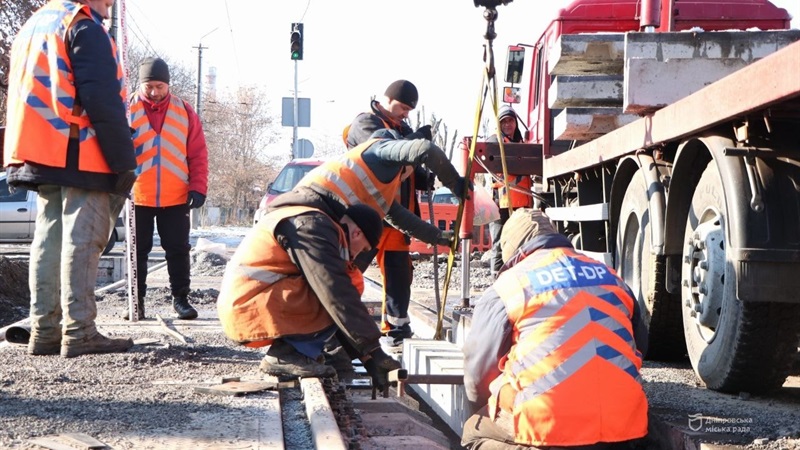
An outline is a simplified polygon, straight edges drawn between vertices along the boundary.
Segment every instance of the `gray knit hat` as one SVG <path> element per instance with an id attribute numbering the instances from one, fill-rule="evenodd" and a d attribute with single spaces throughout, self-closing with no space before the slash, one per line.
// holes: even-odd
<path id="1" fill-rule="evenodd" d="M 169 84 L 170 78 L 169 68 L 166 62 L 159 58 L 148 57 L 140 63 L 139 72 L 139 83 L 145 83 L 151 81 L 160 81 Z"/>
<path id="2" fill-rule="evenodd" d="M 397 100 L 411 107 L 412 109 L 416 107 L 418 100 L 418 92 L 416 87 L 410 82 L 406 80 L 397 80 L 388 86 L 384 94 L 387 98 Z"/>
<path id="3" fill-rule="evenodd" d="M 505 263 L 514 255 L 519 248 L 529 241 L 540 235 L 558 234 L 555 228 L 548 217 L 542 212 L 536 209 L 530 208 L 520 208 L 515 210 L 503 226 L 500 241 L 500 245 L 502 253 L 502 259 Z"/>

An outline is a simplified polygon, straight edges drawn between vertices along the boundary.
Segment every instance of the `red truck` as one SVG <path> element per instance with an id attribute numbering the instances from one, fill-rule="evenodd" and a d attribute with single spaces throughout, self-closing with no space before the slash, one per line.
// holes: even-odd
<path id="1" fill-rule="evenodd" d="M 782 386 L 797 354 L 800 324 L 800 78 L 800 30 L 788 30 L 791 16 L 765 0 L 576 0 L 563 9 L 534 43 L 510 46 L 506 79 L 519 84 L 527 100 L 525 144 L 506 144 L 505 154 L 511 172 L 541 176 L 545 212 L 581 251 L 615 267 L 635 293 L 649 325 L 649 359 L 689 358 L 695 371 L 708 388 L 726 392 L 765 392 Z M 501 172 L 497 145 L 478 144 L 478 156 L 491 171 Z"/>

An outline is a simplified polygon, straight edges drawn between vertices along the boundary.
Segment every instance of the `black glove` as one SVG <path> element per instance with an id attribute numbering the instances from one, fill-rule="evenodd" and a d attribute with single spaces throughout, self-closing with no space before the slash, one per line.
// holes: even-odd
<path id="1" fill-rule="evenodd" d="M 431 125 L 426 125 L 417 129 L 416 132 L 417 133 L 421 134 L 426 140 L 432 140 L 432 129 Z"/>
<path id="2" fill-rule="evenodd" d="M 441 232 L 437 241 L 438 245 L 442 245 L 444 246 L 451 247 L 453 242 L 455 238 L 455 232 L 451 230 L 445 230 Z"/>
<path id="3" fill-rule="evenodd" d="M 187 204 L 190 209 L 200 208 L 205 202 L 206 196 L 196 191 L 193 190 L 188 192 Z"/>
<path id="4" fill-rule="evenodd" d="M 379 348 L 370 353 L 371 358 L 363 362 L 364 367 L 372 378 L 373 386 L 380 390 L 384 390 L 388 384 L 388 372 L 402 368 L 401 364 L 396 360 L 387 355 Z"/>
<path id="5" fill-rule="evenodd" d="M 464 177 L 459 177 L 456 181 L 454 186 L 452 190 L 455 196 L 460 199 L 470 199 L 471 195 L 470 193 L 474 188 L 473 182 L 470 180 L 468 180 Z M 466 191 L 467 195 L 463 196 Z"/>
<path id="6" fill-rule="evenodd" d="M 137 178 L 137 176 L 133 170 L 122 172 L 117 174 L 117 180 L 114 187 L 114 193 L 127 197 L 128 197 L 135 182 Z"/>

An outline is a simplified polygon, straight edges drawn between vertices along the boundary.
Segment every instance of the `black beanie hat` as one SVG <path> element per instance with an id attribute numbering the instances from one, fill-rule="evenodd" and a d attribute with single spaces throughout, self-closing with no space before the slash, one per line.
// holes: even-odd
<path id="1" fill-rule="evenodd" d="M 170 75 L 168 65 L 163 59 L 148 57 L 140 63 L 139 72 L 139 83 L 145 83 L 149 81 L 160 81 L 169 84 L 170 80 Z"/>
<path id="2" fill-rule="evenodd" d="M 404 80 L 398 80 L 389 85 L 384 94 L 387 98 L 397 100 L 411 107 L 412 109 L 416 107 L 418 99 L 418 92 L 416 87 L 411 82 Z"/>
<path id="3" fill-rule="evenodd" d="M 349 206 L 344 213 L 359 227 L 369 243 L 374 248 L 378 245 L 383 229 L 383 224 L 380 215 L 372 208 L 363 204 L 356 204 Z"/>

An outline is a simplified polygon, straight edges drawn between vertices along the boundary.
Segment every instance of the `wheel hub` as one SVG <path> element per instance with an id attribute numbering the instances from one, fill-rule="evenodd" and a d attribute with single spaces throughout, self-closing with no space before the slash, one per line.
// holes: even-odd
<path id="1" fill-rule="evenodd" d="M 683 282 L 688 284 L 691 295 L 686 300 L 685 307 L 690 308 L 690 314 L 701 328 L 701 333 L 707 341 L 711 339 L 719 321 L 724 294 L 723 290 L 724 284 L 725 263 L 724 226 L 721 215 L 714 213 L 708 218 L 700 223 L 687 241 L 685 264 L 689 264 L 689 277 Z"/>

